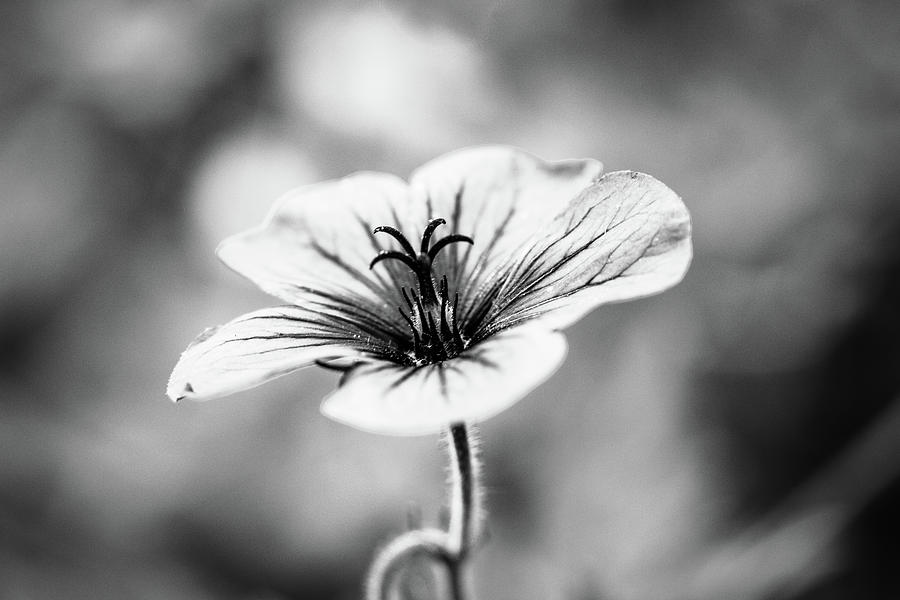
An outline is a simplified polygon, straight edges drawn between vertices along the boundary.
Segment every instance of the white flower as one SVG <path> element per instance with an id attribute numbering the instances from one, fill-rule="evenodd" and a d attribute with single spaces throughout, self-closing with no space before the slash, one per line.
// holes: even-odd
<path id="1" fill-rule="evenodd" d="M 567 343 L 559 331 L 599 305 L 655 294 L 681 281 L 691 259 L 690 217 L 677 194 L 649 175 L 624 170 L 601 176 L 601 164 L 591 159 L 548 163 L 512 147 L 480 147 L 461 150 L 438 158 L 418 169 L 407 183 L 389 174 L 364 173 L 295 190 L 280 199 L 266 221 L 259 227 L 225 240 L 217 250 L 222 261 L 288 305 L 254 312 L 202 333 L 184 352 L 169 381 L 168 394 L 173 400 L 214 398 L 248 388 L 314 363 L 345 370 L 340 386 L 321 405 L 328 417 L 368 431 L 396 435 L 434 433 L 453 423 L 481 421 L 510 406 L 553 373 L 564 358 Z"/>

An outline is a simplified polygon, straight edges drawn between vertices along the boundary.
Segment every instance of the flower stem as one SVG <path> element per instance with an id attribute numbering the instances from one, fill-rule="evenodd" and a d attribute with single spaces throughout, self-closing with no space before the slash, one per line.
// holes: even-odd
<path id="1" fill-rule="evenodd" d="M 482 515 L 480 497 L 476 431 L 474 426 L 459 423 L 450 426 L 447 437 L 450 457 L 451 487 L 449 504 L 450 512 L 448 531 L 433 529 L 419 529 L 406 532 L 393 540 L 379 552 L 371 566 L 366 587 L 366 600 L 387 600 L 395 577 L 407 560 L 413 556 L 423 554 L 444 564 L 447 570 L 450 590 L 450 600 L 467 600 L 464 566 L 478 538 Z"/>
<path id="2" fill-rule="evenodd" d="M 451 479 L 450 518 L 448 529 L 449 552 L 444 558 L 449 578 L 451 593 L 451 600 L 465 600 L 467 596 L 464 566 L 473 549 L 479 534 L 481 511 L 479 479 L 480 465 L 477 459 L 477 433 L 474 425 L 468 426 L 460 423 L 450 426 L 448 444 L 450 452 Z"/>
<path id="3" fill-rule="evenodd" d="M 449 443 L 451 470 L 451 486 L 449 534 L 452 554 L 457 557 L 457 562 L 463 561 L 471 550 L 473 541 L 477 535 L 480 515 L 480 502 L 478 484 L 478 464 L 476 460 L 476 432 L 473 426 L 468 426 L 460 423 L 451 426 L 449 430 Z"/>
<path id="4" fill-rule="evenodd" d="M 377 554 L 370 568 L 366 585 L 366 600 L 386 600 L 389 596 L 392 583 L 407 559 L 422 554 L 446 561 L 447 551 L 447 532 L 435 529 L 418 529 L 404 533 L 394 539 Z"/>

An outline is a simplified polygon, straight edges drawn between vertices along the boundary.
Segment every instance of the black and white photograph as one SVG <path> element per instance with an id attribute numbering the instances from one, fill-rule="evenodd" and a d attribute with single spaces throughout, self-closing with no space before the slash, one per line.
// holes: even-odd
<path id="1" fill-rule="evenodd" d="M 0 13 L 0 600 L 895 600 L 900 598 L 900 3 L 827 0 L 557 0 L 10 0 Z"/>

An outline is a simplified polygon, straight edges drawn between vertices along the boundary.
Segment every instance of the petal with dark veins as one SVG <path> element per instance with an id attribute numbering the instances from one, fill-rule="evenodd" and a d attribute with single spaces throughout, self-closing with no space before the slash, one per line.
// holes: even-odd
<path id="1" fill-rule="evenodd" d="M 227 324 L 206 330 L 183 352 L 173 371 L 167 386 L 167 395 L 174 401 L 185 399 L 205 400 L 222 396 L 253 387 L 311 364 L 319 359 L 346 358 L 364 358 L 366 351 L 378 344 L 388 344 L 369 340 L 358 328 L 341 326 L 316 313 L 293 306 L 286 306 L 256 311 L 237 318 Z"/>
<path id="2" fill-rule="evenodd" d="M 417 367 L 405 367 L 386 361 L 375 361 L 363 364 L 349 372 L 343 384 L 322 403 L 322 412 L 332 419 L 369 432 L 392 435 L 422 435 L 439 432 L 451 423 L 483 421 L 509 407 L 553 374 L 566 356 L 566 343 L 563 334 L 534 327 L 522 327 L 506 331 L 468 349 L 455 358 L 440 363 Z"/>
<path id="3" fill-rule="evenodd" d="M 535 236 L 543 236 L 547 224 L 577 196 L 601 175 L 602 163 L 592 159 L 575 159 L 556 162 L 546 162 L 520 149 L 504 146 L 484 146 L 461 149 L 434 159 L 413 173 L 410 182 L 414 195 L 426 205 L 429 216 L 445 218 L 448 224 L 435 237 L 435 241 L 446 235 L 455 233 L 469 236 L 475 241 L 473 246 L 450 246 L 434 264 L 437 276 L 447 274 L 451 288 L 467 298 L 487 282 L 504 257 L 528 248 Z"/>
<path id="4" fill-rule="evenodd" d="M 692 257 L 690 216 L 680 198 L 670 189 L 650 175 L 629 171 L 609 173 L 585 190 L 548 225 L 528 248 L 509 254 L 493 275 L 490 294 L 484 294 L 491 299 L 485 327 L 478 335 L 486 335 L 539 318 L 544 326 L 560 328 L 569 325 L 597 306 L 656 294 L 678 283 L 686 272 Z"/>
<path id="5" fill-rule="evenodd" d="M 298 304 L 322 294 L 339 295 L 355 302 L 361 302 L 383 311 L 387 318 L 396 319 L 396 308 L 402 301 L 398 287 L 412 285 L 415 280 L 403 265 L 388 265 L 382 269 L 369 271 L 369 263 L 379 251 L 394 248 L 395 242 L 388 236 L 372 234 L 376 226 L 387 225 L 406 231 L 420 232 L 427 222 L 423 205 L 414 201 L 405 182 L 392 175 L 376 173 L 359 173 L 340 180 L 329 181 L 297 189 L 280 198 L 264 223 L 259 227 L 226 239 L 218 248 L 218 255 L 226 264 L 255 283 L 263 290 L 285 301 Z"/>

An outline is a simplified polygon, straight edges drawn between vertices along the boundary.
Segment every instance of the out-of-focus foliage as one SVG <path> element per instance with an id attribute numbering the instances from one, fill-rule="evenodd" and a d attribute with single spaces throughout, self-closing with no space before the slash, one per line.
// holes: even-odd
<path id="1" fill-rule="evenodd" d="M 690 2 L 565 0 L 560 2 L 310 2 L 46 0 L 4 3 L 0 11 L 0 456 L 0 596 L 12 598 L 306 599 L 355 597 L 372 548 L 400 527 L 410 501 L 432 516 L 440 505 L 443 474 L 434 438 L 394 439 L 362 434 L 319 417 L 316 402 L 334 383 L 330 374 L 310 370 L 216 403 L 170 405 L 162 392 L 177 354 L 202 327 L 260 305 L 260 294 L 213 259 L 218 239 L 257 223 L 276 196 L 294 186 L 365 168 L 400 173 L 452 148 L 486 142 L 514 143 L 547 158 L 599 156 L 610 170 L 630 168 L 651 172 L 683 196 L 694 217 L 696 259 L 685 283 L 662 297 L 600 310 L 570 333 L 570 358 L 554 379 L 484 428 L 491 535 L 474 571 L 478 597 L 537 599 L 897 598 L 900 554 L 900 311 L 900 10 L 895 2 Z"/>

